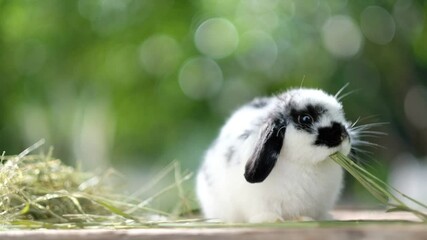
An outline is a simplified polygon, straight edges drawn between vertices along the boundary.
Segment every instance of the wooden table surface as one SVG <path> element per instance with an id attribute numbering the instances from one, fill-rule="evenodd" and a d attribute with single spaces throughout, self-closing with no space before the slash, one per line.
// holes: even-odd
<path id="1" fill-rule="evenodd" d="M 291 240 L 296 239 L 300 240 L 319 239 L 337 240 L 348 239 L 371 239 L 402 240 L 427 239 L 427 224 L 423 224 L 415 222 L 410 224 L 403 222 L 396 222 L 392 220 L 400 220 L 415 221 L 418 219 L 410 214 L 402 213 L 386 213 L 374 211 L 337 211 L 332 214 L 338 220 L 361 220 L 361 224 L 346 224 L 313 226 L 307 225 L 309 227 L 284 227 L 286 228 L 274 227 L 248 228 L 249 227 L 237 228 L 168 228 L 117 230 L 112 229 L 90 230 L 47 230 L 43 229 L 35 230 L 16 230 L 0 232 L 0 240 L 7 240 L 25 239 L 36 240 L 44 239 L 49 240 L 59 239 L 64 240 L 94 240 L 103 239 L 134 240 L 138 239 L 173 240 L 211 239 L 258 240 L 283 239 Z M 372 222 L 368 220 L 390 220 L 387 224 Z"/>

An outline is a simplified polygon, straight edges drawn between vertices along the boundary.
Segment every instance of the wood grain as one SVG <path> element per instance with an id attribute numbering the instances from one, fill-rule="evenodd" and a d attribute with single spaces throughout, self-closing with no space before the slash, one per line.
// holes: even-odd
<path id="1" fill-rule="evenodd" d="M 0 232 L 0 240 L 7 240 L 28 239 L 33 240 L 54 240 L 58 239 L 65 240 L 134 240 L 138 239 L 167 240 L 191 240 L 195 239 L 208 240 L 218 239 L 231 240 L 266 240 L 275 239 L 298 240 L 324 239 L 333 240 L 354 239 L 379 240 L 377 239 L 396 240 L 410 240 L 427 239 L 427 225 L 415 222 L 411 223 L 403 222 L 396 222 L 392 220 L 405 220 L 409 221 L 418 220 L 410 214 L 402 213 L 386 213 L 374 211 L 337 211 L 333 213 L 335 218 L 342 220 L 361 220 L 360 224 L 357 222 L 350 224 L 341 225 L 327 224 L 318 226 L 314 225 L 306 225 L 309 227 L 288 227 L 236 228 L 178 228 L 115 230 L 111 229 L 91 230 L 17 230 Z M 369 220 L 389 220 L 389 223 L 370 222 Z"/>

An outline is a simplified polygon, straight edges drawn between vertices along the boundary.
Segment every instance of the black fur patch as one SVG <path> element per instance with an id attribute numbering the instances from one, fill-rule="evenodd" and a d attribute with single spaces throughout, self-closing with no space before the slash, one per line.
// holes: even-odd
<path id="1" fill-rule="evenodd" d="M 284 124 L 285 120 L 284 118 L 279 118 L 274 121 L 268 124 L 266 128 L 262 130 L 261 135 L 254 150 L 245 167 L 245 179 L 250 183 L 258 183 L 264 181 L 269 174 L 272 170 L 276 162 L 281 150 L 283 143 L 285 133 L 286 129 Z"/>
<path id="2" fill-rule="evenodd" d="M 317 138 L 315 142 L 315 145 L 323 145 L 331 148 L 340 145 L 343 139 L 348 136 L 348 134 L 344 126 L 340 124 L 337 122 L 332 122 L 332 126 L 328 127 L 320 128 L 318 130 L 318 134 Z"/>
<path id="3" fill-rule="evenodd" d="M 313 133 L 314 131 L 311 124 L 310 125 L 302 124 L 299 123 L 298 118 L 301 115 L 307 114 L 311 116 L 313 119 L 313 123 L 319 120 L 320 116 L 328 110 L 324 109 L 321 105 L 314 105 L 308 104 L 305 108 L 297 110 L 298 109 L 292 108 L 290 115 L 297 129 L 303 130 L 309 132 L 309 133 Z"/>
<path id="4" fill-rule="evenodd" d="M 269 102 L 269 98 L 258 98 L 254 99 L 251 103 L 250 101 L 249 106 L 256 108 L 261 108 L 265 107 L 268 103 Z"/>

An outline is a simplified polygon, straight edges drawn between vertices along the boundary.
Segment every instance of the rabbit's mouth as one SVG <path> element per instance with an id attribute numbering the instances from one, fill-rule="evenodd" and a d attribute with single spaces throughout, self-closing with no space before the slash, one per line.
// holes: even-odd
<path id="1" fill-rule="evenodd" d="M 342 144 L 345 140 L 349 138 L 349 135 L 344 125 L 341 124 L 337 122 L 332 122 L 331 126 L 326 127 L 322 127 L 318 129 L 318 133 L 316 141 L 315 140 L 315 145 L 320 146 L 325 146 L 330 148 L 334 148 L 337 147 Z"/>

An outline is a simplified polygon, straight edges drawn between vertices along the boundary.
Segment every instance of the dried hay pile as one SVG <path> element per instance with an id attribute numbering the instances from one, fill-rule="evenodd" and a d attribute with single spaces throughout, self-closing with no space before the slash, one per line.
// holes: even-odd
<path id="1" fill-rule="evenodd" d="M 81 171 L 75 168 L 65 165 L 58 159 L 52 158 L 51 153 L 44 155 L 26 155 L 43 143 L 39 142 L 22 153 L 15 156 L 2 156 L 0 168 L 0 223 L 3 229 L 16 228 L 58 228 L 119 227 L 148 226 L 160 222 L 170 221 L 183 212 L 191 210 L 189 206 L 188 199 L 182 188 L 182 183 L 190 179 L 191 174 L 181 175 L 179 166 L 175 161 L 161 172 L 155 180 L 156 181 L 165 176 L 175 174 L 175 180 L 168 186 L 164 187 L 148 198 L 142 200 L 137 196 L 131 197 L 127 194 L 118 194 L 110 180 L 116 173 L 112 170 L 100 175 Z M 172 190 L 178 193 L 176 197 L 178 203 L 175 213 L 165 212 L 150 208 L 150 204 L 165 193 Z M 149 183 L 151 187 L 156 186 L 155 182 Z"/>

